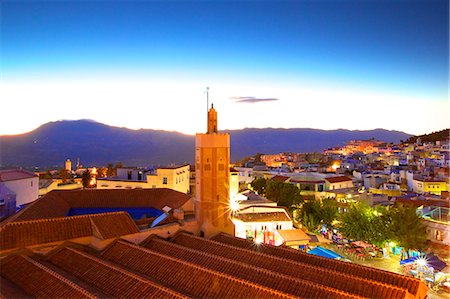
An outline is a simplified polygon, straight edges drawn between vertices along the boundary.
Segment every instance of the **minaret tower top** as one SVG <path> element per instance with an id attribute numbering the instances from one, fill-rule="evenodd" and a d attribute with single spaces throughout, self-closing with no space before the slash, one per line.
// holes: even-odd
<path id="1" fill-rule="evenodd" d="M 217 113 L 213 106 L 208 110 L 208 119 L 207 130 L 207 134 L 217 133 L 218 132 L 218 128 Z"/>

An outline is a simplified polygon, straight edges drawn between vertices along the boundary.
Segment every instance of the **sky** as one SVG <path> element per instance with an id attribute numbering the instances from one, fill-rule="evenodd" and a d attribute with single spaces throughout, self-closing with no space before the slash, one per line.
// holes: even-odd
<path id="1" fill-rule="evenodd" d="M 408 1 L 404 0 L 380 1 L 363 0 L 293 1 L 86 1 L 1 0 L 0 5 L 0 135 L 28 132 L 47 122 L 65 119 L 89 119 L 120 127 L 158 129 L 192 134 L 205 131 L 207 104 L 205 90 L 209 86 L 209 97 L 219 114 L 219 129 L 241 129 L 247 127 L 301 128 L 366 130 L 378 128 L 403 131 L 412 134 L 422 134 L 450 127 L 449 78 L 449 2 L 445 0 Z"/>

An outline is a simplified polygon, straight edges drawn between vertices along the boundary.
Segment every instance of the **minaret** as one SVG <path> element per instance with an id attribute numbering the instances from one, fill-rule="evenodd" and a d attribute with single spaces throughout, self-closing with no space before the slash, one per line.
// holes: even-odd
<path id="1" fill-rule="evenodd" d="M 206 134 L 196 133 L 196 151 L 195 155 L 196 171 L 196 189 L 195 208 L 196 218 L 199 225 L 200 234 L 208 238 L 220 232 L 223 232 L 234 235 L 234 226 L 230 219 L 229 198 L 229 175 L 230 141 L 229 134 L 222 133 L 218 133 L 217 118 L 217 113 L 213 106 L 208 111 L 207 131 Z"/>

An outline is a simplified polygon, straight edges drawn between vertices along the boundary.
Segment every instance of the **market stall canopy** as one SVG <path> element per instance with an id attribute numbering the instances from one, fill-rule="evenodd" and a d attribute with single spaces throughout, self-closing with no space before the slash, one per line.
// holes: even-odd
<path id="1" fill-rule="evenodd" d="M 310 254 L 332 259 L 337 259 L 344 260 L 346 259 L 342 256 L 338 254 L 333 251 L 327 249 L 320 246 L 319 246 L 307 252 Z"/>
<path id="2" fill-rule="evenodd" d="M 433 254 L 428 254 L 426 257 L 427 265 L 433 267 L 435 271 L 440 271 L 446 267 L 447 266 L 446 263 L 441 260 L 436 256 Z M 420 257 L 418 256 L 414 256 L 416 257 L 413 257 L 400 261 L 400 265 L 405 265 L 411 263 L 415 261 Z"/>

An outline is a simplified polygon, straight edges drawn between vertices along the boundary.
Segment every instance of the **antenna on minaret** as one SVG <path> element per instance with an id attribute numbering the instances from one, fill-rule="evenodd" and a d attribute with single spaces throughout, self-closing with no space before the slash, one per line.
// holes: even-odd
<path id="1" fill-rule="evenodd" d="M 205 94 L 206 92 L 207 104 L 207 113 L 209 109 L 209 87 L 206 87 Z"/>

